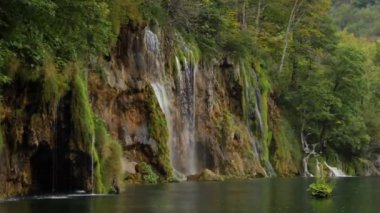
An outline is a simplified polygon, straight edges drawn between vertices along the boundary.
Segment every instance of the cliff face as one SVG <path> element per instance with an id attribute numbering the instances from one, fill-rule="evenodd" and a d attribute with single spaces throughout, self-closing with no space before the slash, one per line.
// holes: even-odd
<path id="1" fill-rule="evenodd" d="M 41 83 L 20 84 L 16 81 L 6 87 L 3 105 L 3 129 L 5 142 L 0 159 L 0 193 L 7 196 L 34 193 L 63 192 L 83 189 L 89 191 L 96 188 L 108 191 L 122 184 L 115 173 L 105 176 L 104 168 L 113 167 L 121 172 L 123 181 L 137 182 L 147 180 L 148 175 L 141 165 L 143 161 L 153 168 L 152 172 L 158 174 L 161 180 L 183 179 L 187 176 L 200 174 L 207 169 L 218 175 L 234 178 L 247 178 L 261 176 L 287 176 L 299 174 L 301 162 L 301 149 L 287 132 L 288 125 L 271 97 L 265 74 L 255 62 L 235 61 L 225 58 L 206 59 L 191 43 L 186 43 L 182 37 L 176 33 L 162 32 L 159 28 L 128 25 L 122 28 L 117 46 L 109 57 L 99 60 L 96 67 L 91 67 L 84 78 L 76 78 L 75 71 L 68 81 L 68 86 L 57 105 L 47 104 L 42 100 L 40 94 L 43 89 Z M 102 148 L 101 141 L 117 141 L 122 147 L 122 159 L 112 158 L 116 148 Z M 90 102 L 94 119 L 87 126 L 86 119 L 86 105 Z M 77 100 L 78 94 L 88 96 L 83 103 Z M 85 89 L 78 87 L 78 81 L 88 85 Z M 95 133 L 86 135 L 88 131 Z"/>

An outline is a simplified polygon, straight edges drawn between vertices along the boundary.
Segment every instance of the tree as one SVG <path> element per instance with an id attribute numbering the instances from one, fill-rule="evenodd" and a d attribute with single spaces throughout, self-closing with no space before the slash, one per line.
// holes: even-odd
<path id="1" fill-rule="evenodd" d="M 335 125 L 330 130 L 324 137 L 329 141 L 331 146 L 345 154 L 349 154 L 351 153 L 358 154 L 365 149 L 369 142 L 370 138 L 367 132 L 362 113 L 363 109 L 363 104 L 364 98 L 369 94 L 367 83 L 365 80 L 365 56 L 361 51 L 350 45 L 344 43 L 339 45 L 334 54 L 334 58 L 332 64 L 332 79 L 334 80 L 333 93 L 341 101 L 341 105 L 332 109 L 335 118 L 334 121 Z"/>
<path id="2" fill-rule="evenodd" d="M 40 66 L 49 58 L 53 57 L 57 63 L 85 58 L 90 55 L 97 55 L 108 51 L 112 36 L 111 25 L 109 18 L 109 6 L 107 2 L 103 0 L 76 1 L 64 0 L 48 0 L 18 1 L 0 1 L 0 41 L 4 49 L 9 51 L 13 54 L 26 65 L 33 69 Z"/>

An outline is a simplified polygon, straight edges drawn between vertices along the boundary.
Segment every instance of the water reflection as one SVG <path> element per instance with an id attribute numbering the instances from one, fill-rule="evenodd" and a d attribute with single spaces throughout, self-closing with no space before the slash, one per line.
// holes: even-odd
<path id="1" fill-rule="evenodd" d="M 380 178 L 346 178 L 337 180 L 334 198 L 327 200 L 317 200 L 311 199 L 306 190 L 311 180 L 302 178 L 276 178 L 274 179 L 259 179 L 251 181 L 245 181 L 214 183 L 192 183 L 166 184 L 154 186 L 128 186 L 126 192 L 118 196 L 76 197 L 63 199 L 24 200 L 20 201 L 0 203 L 0 213 L 42 213 L 46 212 L 63 213 L 130 213 L 173 212 L 177 213 L 212 212 L 222 213 L 227 212 L 258 212 L 262 213 L 279 212 L 289 212 L 293 213 L 306 212 L 379 212 L 377 204 L 380 200 Z"/>

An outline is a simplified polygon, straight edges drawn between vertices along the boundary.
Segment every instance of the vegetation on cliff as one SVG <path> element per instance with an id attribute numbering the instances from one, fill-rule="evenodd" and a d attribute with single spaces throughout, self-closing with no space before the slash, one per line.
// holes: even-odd
<path id="1" fill-rule="evenodd" d="M 120 185 L 121 158 L 123 154 L 120 144 L 108 131 L 106 123 L 93 112 L 92 100 L 89 95 L 87 77 L 98 60 L 110 62 L 118 40 L 122 35 L 120 29 L 127 26 L 138 32 L 145 27 L 160 28 L 165 32 L 164 51 L 185 54 L 178 38 L 182 37 L 190 43 L 194 53 L 193 59 L 206 67 L 215 65 L 216 60 L 226 79 L 224 83 L 227 91 L 220 92 L 225 99 L 218 102 L 220 108 L 230 107 L 216 112 L 215 127 L 218 142 L 224 146 L 223 154 L 228 155 L 228 151 L 244 152 L 243 147 L 252 150 L 255 144 L 261 162 L 268 171 L 271 162 L 280 175 L 300 174 L 301 151 L 301 136 L 309 144 L 318 145 L 316 151 L 328 160 L 342 161 L 344 168 L 352 173 L 360 174 L 368 163 L 371 153 L 380 147 L 379 123 L 380 89 L 380 42 L 375 40 L 379 37 L 378 10 L 380 3 L 376 0 L 335 1 L 325 0 L 165 0 L 51 0 L 15 1 L 0 1 L 0 90 L 17 88 L 23 108 L 18 111 L 8 108 L 17 102 L 12 99 L 2 101 L 10 106 L 6 109 L 0 108 L 0 120 L 8 116 L 7 126 L 20 125 L 20 131 L 15 131 L 20 143 L 27 143 L 25 138 L 36 131 L 23 130 L 22 120 L 12 124 L 12 114 L 22 114 L 26 119 L 43 108 L 48 115 L 53 117 L 50 122 L 52 130 L 59 114 L 59 106 L 68 101 L 70 121 L 70 160 L 77 163 L 79 156 L 92 159 L 91 172 L 95 174 L 97 191 L 102 192 Z M 166 177 L 174 174 L 170 164 L 169 133 L 167 120 L 150 88 L 147 102 L 148 114 L 148 134 L 158 145 L 156 165 Z M 225 172 L 236 175 L 248 173 L 241 168 L 249 160 L 255 165 L 257 160 L 255 154 L 245 150 L 244 159 L 238 158 L 239 162 L 225 160 Z M 156 182 L 157 178 L 151 168 L 144 164 L 141 166 L 146 182 Z M 2 135 L 0 130 L 0 147 L 16 142 L 11 133 Z M 238 96 L 238 110 L 231 107 L 227 95 Z M 33 92 L 39 98 L 28 102 L 24 96 Z M 94 183 L 89 184 L 91 176 L 86 171 L 87 188 L 94 187 Z M 260 166 L 256 165 L 247 172 L 258 172 Z M 248 141 L 253 137 L 249 133 L 256 135 L 257 142 Z M 174 67 L 171 74 L 178 74 Z M 180 63 L 188 59 L 180 57 Z M 147 163 L 151 159 L 139 159 Z M 140 53 L 132 56 L 139 59 Z M 27 146 L 38 146 L 38 142 Z"/>
<path id="2" fill-rule="evenodd" d="M 148 127 L 149 135 L 154 139 L 157 144 L 158 150 L 155 156 L 158 158 L 159 164 L 163 172 L 166 177 L 173 177 L 173 169 L 171 166 L 170 158 L 169 139 L 169 133 L 168 124 L 164 114 L 161 109 L 152 89 L 150 89 L 149 96 L 148 104 L 149 108 L 149 123 Z"/>

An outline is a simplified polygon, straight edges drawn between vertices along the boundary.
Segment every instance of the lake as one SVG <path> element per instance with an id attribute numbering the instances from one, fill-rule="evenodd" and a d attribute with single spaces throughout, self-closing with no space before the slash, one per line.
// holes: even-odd
<path id="1" fill-rule="evenodd" d="M 261 213 L 274 212 L 288 213 L 311 212 L 351 212 L 355 213 L 380 212 L 380 178 L 372 177 L 336 178 L 336 188 L 333 198 L 326 200 L 313 200 L 306 191 L 312 179 L 302 178 L 278 178 L 258 179 L 246 181 L 212 182 L 190 182 L 154 185 L 138 185 L 128 186 L 125 192 L 119 195 L 101 196 L 81 196 L 73 195 L 69 196 L 41 197 L 30 198 L 19 200 L 0 202 L 0 213 L 72 213 L 132 213 L 169 212 L 178 213 L 215 212 L 246 212 L 252 213 L 257 212 Z"/>

